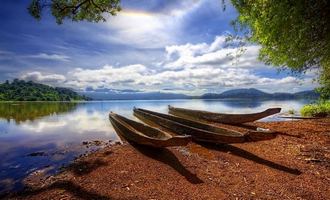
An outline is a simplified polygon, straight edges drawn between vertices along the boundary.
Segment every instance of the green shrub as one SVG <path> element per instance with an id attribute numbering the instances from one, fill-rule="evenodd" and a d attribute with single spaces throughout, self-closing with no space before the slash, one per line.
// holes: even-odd
<path id="1" fill-rule="evenodd" d="M 296 113 L 294 109 L 290 109 L 289 111 L 288 109 L 288 113 L 291 115 L 294 115 Z"/>
<path id="2" fill-rule="evenodd" d="M 303 107 L 301 110 L 301 114 L 302 116 L 315 117 L 325 117 L 330 116 L 330 101 L 323 101 L 313 104 L 308 104 L 304 106 Z"/>

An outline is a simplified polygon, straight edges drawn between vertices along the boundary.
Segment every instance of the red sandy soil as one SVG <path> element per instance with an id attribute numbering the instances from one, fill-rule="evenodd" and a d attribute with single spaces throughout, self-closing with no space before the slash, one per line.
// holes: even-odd
<path id="1" fill-rule="evenodd" d="M 249 125 L 267 128 L 278 132 L 278 136 L 274 139 L 270 140 L 231 145 L 209 145 L 192 143 L 185 147 L 179 147 L 160 149 L 156 149 L 127 144 L 110 146 L 75 161 L 75 163 L 59 174 L 45 179 L 27 181 L 29 188 L 24 192 L 8 195 L 7 199 L 153 199 L 301 199 L 330 199 L 330 118 L 326 119 L 279 122 L 260 122 Z"/>

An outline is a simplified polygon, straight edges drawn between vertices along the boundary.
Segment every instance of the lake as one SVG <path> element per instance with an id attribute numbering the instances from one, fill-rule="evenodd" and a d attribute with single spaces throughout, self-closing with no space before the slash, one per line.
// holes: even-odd
<path id="1" fill-rule="evenodd" d="M 132 112 L 133 106 L 161 112 L 167 112 L 167 105 L 171 104 L 172 106 L 205 110 L 216 112 L 237 113 L 243 113 L 258 112 L 266 109 L 270 107 L 281 107 L 283 112 L 293 109 L 297 111 L 305 104 L 310 102 L 306 100 L 264 101 L 252 100 L 139 100 L 137 101 L 131 100 L 129 101 L 112 101 L 72 103 L 58 102 L 36 102 L 32 103 L 24 102 L 0 102 L 0 194 L 8 191 L 21 189 L 23 185 L 22 182 L 29 174 L 41 169 L 46 169 L 47 174 L 52 174 L 58 171 L 62 167 L 73 161 L 78 156 L 96 150 L 104 145 L 119 140 L 108 119 L 108 114 L 110 110 L 133 119 Z M 263 121 L 272 121 L 281 119 L 275 116 L 263 119 Z M 87 143 L 84 141 L 96 141 L 98 142 Z M 103 141 L 100 146 L 98 141 Z"/>

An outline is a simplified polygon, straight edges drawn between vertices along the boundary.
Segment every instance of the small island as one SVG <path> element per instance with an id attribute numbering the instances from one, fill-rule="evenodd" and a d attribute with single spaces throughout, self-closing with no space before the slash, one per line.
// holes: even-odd
<path id="1" fill-rule="evenodd" d="M 72 90 L 67 88 L 57 87 L 53 87 L 31 81 L 27 81 L 15 79 L 11 82 L 7 81 L 4 83 L 0 84 L 0 101 L 83 101 L 90 100 L 90 98 L 80 95 L 76 92 Z"/>

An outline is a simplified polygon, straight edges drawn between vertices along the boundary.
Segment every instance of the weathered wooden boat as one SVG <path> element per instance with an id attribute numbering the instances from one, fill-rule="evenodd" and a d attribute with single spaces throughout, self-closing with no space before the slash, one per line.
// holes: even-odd
<path id="1" fill-rule="evenodd" d="M 191 136 L 186 135 L 184 136 L 173 136 L 168 133 L 164 131 L 159 130 L 143 124 L 129 119 L 115 113 L 111 112 L 109 116 L 110 121 L 114 128 L 116 132 L 127 140 L 139 144 L 157 147 L 181 146 L 187 145 L 191 140 Z"/>
<path id="2" fill-rule="evenodd" d="M 142 121 L 151 126 L 155 126 L 175 133 L 181 135 L 191 135 L 193 138 L 193 140 L 206 142 L 219 143 L 241 143 L 245 142 L 252 141 L 249 134 L 243 134 L 237 131 L 218 127 L 205 124 L 186 119 L 179 117 L 151 111 L 143 109 L 134 108 L 134 115 Z"/>
<path id="3" fill-rule="evenodd" d="M 193 120 L 207 122 L 212 122 L 228 124 L 240 124 L 244 123 L 251 122 L 261 119 L 280 112 L 282 108 L 270 108 L 264 111 L 256 113 L 244 114 L 233 114 L 217 113 L 199 110 L 196 110 L 180 108 L 173 107 L 169 105 L 168 107 L 169 111 L 170 114 L 181 117 Z"/>

